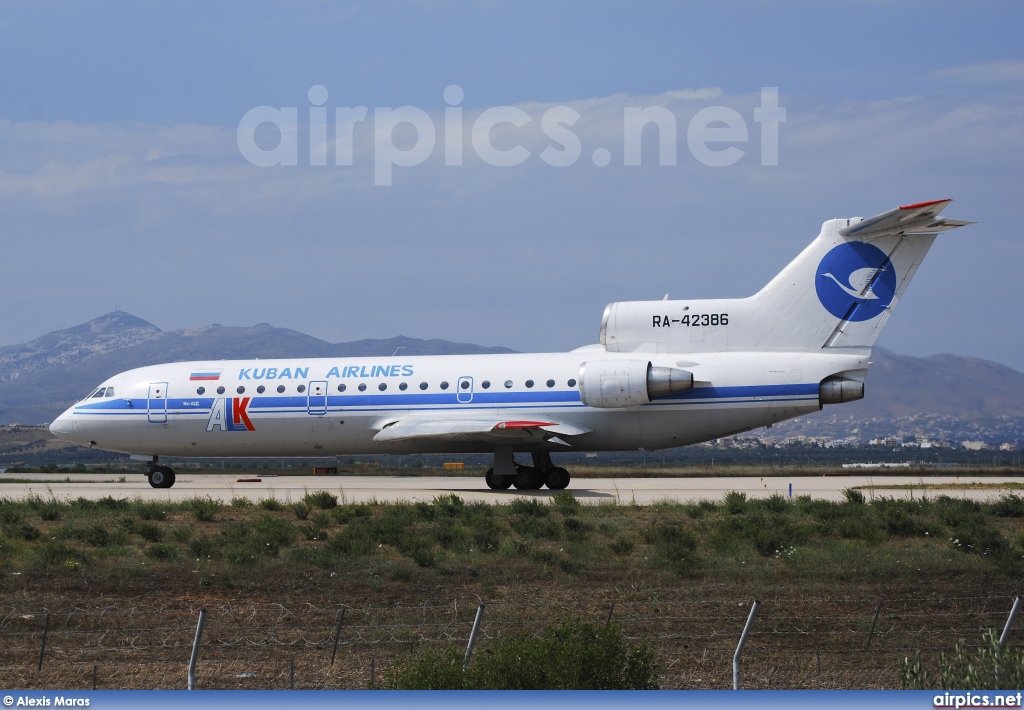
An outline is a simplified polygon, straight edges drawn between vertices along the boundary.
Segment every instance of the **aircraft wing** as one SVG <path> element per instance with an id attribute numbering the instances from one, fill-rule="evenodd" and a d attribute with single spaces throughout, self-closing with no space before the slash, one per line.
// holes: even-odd
<path id="1" fill-rule="evenodd" d="M 905 205 L 856 223 L 839 231 L 841 236 L 868 239 L 903 233 L 934 233 L 972 224 L 974 223 L 937 217 L 938 215 L 952 200 L 945 199 Z"/>
<path id="2" fill-rule="evenodd" d="M 558 436 L 575 436 L 591 432 L 590 428 L 564 420 L 546 419 L 526 420 L 474 419 L 443 419 L 410 418 L 387 421 L 373 438 L 377 442 L 390 442 L 416 440 L 421 441 L 478 441 L 490 443 L 524 443 L 545 441 L 570 446 Z"/>

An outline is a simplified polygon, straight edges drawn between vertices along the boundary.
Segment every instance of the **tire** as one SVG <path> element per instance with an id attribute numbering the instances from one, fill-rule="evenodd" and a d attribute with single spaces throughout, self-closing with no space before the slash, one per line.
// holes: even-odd
<path id="1" fill-rule="evenodd" d="M 538 490 L 543 486 L 544 482 L 543 474 L 536 468 L 529 466 L 517 466 L 517 473 L 514 483 L 515 487 L 520 490 Z"/>
<path id="2" fill-rule="evenodd" d="M 173 470 L 165 466 L 155 466 L 148 472 L 147 476 L 149 484 L 154 488 L 170 488 L 175 483 L 175 476 Z"/>
<path id="3" fill-rule="evenodd" d="M 507 490 L 512 485 L 512 481 L 509 477 L 503 476 L 495 476 L 493 468 L 489 468 L 485 475 L 485 480 L 488 487 L 492 490 Z"/>
<path id="4" fill-rule="evenodd" d="M 570 473 L 565 469 L 560 467 L 556 467 L 549 470 L 545 478 L 545 482 L 548 488 L 552 490 L 562 490 L 566 488 L 570 481 Z"/>

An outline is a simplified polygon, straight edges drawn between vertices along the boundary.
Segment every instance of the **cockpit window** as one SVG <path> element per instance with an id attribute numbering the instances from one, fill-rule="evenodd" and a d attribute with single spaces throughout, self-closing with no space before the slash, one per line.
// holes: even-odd
<path id="1" fill-rule="evenodd" d="M 108 387 L 104 396 L 107 398 L 111 398 L 115 396 L 115 391 L 114 387 Z"/>
<path id="2" fill-rule="evenodd" d="M 91 398 L 101 398 L 103 397 L 106 390 L 106 388 L 102 387 L 98 389 L 91 396 Z"/>

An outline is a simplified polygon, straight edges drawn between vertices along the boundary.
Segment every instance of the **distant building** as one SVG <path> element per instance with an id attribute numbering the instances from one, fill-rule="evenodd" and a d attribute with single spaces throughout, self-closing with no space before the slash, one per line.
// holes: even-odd
<path id="1" fill-rule="evenodd" d="M 967 450 L 978 451 L 986 449 L 987 447 L 986 443 L 982 441 L 972 440 L 966 440 L 961 442 L 961 447 Z"/>
<path id="2" fill-rule="evenodd" d="M 1010 451 L 1008 452 L 1016 451 L 1016 443 L 1012 442 L 1004 442 L 999 445 L 999 450 L 1002 451 Z"/>

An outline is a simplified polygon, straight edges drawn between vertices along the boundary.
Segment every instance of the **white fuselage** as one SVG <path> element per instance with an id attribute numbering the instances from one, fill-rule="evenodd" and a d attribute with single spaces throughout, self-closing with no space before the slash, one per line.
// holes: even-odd
<path id="1" fill-rule="evenodd" d="M 465 440 L 374 441 L 387 419 L 557 420 L 578 425 L 588 433 L 532 443 L 509 439 L 516 451 L 591 451 L 671 448 L 727 436 L 819 410 L 819 382 L 833 373 L 867 368 L 867 354 L 787 352 L 644 354 L 654 367 L 683 367 L 694 375 L 694 388 L 635 407 L 597 408 L 583 404 L 578 386 L 583 362 L 635 358 L 634 354 L 609 353 L 597 345 L 567 353 L 224 361 L 165 364 L 134 369 L 109 378 L 93 395 L 68 408 L 50 427 L 59 435 L 82 445 L 139 455 L 200 457 L 329 456 L 351 454 L 493 452 L 502 432 L 487 441 Z"/>

